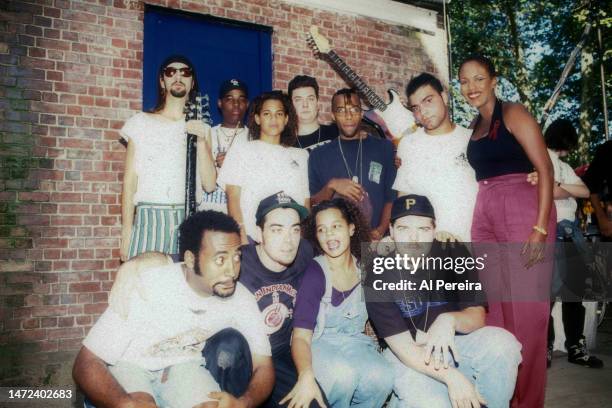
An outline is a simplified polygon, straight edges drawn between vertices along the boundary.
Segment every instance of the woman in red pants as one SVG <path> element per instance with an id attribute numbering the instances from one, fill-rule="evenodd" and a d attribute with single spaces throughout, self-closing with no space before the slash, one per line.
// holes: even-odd
<path id="1" fill-rule="evenodd" d="M 481 56 L 472 56 L 461 63 L 459 75 L 462 94 L 469 104 L 478 109 L 479 114 L 472 124 L 473 133 L 467 149 L 468 159 L 475 171 L 479 186 L 472 226 L 472 239 L 478 252 L 487 251 L 495 255 L 488 258 L 485 285 L 489 302 L 487 324 L 505 328 L 514 334 L 521 343 L 523 361 L 519 371 L 512 407 L 538 408 L 545 404 L 547 323 L 549 318 L 549 305 L 550 279 L 552 271 L 552 254 L 555 238 L 555 219 L 552 190 L 553 170 L 539 126 L 530 113 L 520 104 L 499 101 L 494 93 L 497 81 L 495 68 L 489 59 Z M 538 171 L 537 187 L 526 182 L 526 174 Z"/>

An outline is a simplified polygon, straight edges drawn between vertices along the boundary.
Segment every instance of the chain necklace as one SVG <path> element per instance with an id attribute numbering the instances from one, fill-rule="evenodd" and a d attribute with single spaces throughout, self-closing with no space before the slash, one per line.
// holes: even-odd
<path id="1" fill-rule="evenodd" d="M 223 129 L 222 125 L 219 126 L 218 130 L 225 136 L 225 140 L 228 145 L 226 146 L 228 147 L 222 147 L 219 136 L 219 132 L 216 133 L 217 145 L 218 154 L 219 153 L 226 153 L 232 145 L 238 132 L 243 129 L 240 126 L 241 122 L 239 122 L 234 130 L 233 135 L 228 135 Z"/>
<path id="2" fill-rule="evenodd" d="M 319 126 L 318 130 L 318 134 L 317 141 L 314 145 L 316 146 L 317 145 L 320 143 L 321 135 L 321 126 Z M 299 137 L 300 139 L 300 135 L 297 135 L 296 138 L 299 148 L 305 149 L 304 148 L 301 143 Z"/>
<path id="3" fill-rule="evenodd" d="M 359 166 L 359 178 L 351 171 L 349 167 L 343 150 L 340 136 L 337 137 L 340 153 L 344 163 L 347 174 L 354 182 L 359 183 L 362 178 L 363 163 L 362 156 L 362 142 L 363 138 L 360 137 L 358 147 L 355 163 L 355 172 L 356 174 Z"/>

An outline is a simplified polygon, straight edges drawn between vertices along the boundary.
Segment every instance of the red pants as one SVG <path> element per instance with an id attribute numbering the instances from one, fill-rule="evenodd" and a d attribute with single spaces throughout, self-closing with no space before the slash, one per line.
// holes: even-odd
<path id="1" fill-rule="evenodd" d="M 489 252 L 486 270 L 489 275 L 483 279 L 489 302 L 486 324 L 505 328 L 513 334 L 522 345 L 522 363 L 519 369 L 512 407 L 531 408 L 543 407 L 545 398 L 546 370 L 547 328 L 550 314 L 549 298 L 556 226 L 556 212 L 552 205 L 547 230 L 548 231 L 545 261 L 527 269 L 523 266 L 525 261 L 521 254 L 522 246 L 532 232 L 537 218 L 538 202 L 537 186 L 530 185 L 526 180 L 526 174 L 511 174 L 480 181 L 471 230 L 475 252 Z"/>

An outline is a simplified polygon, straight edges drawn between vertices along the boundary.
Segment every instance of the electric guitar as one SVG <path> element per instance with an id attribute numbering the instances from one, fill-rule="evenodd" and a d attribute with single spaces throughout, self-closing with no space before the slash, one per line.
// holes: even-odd
<path id="1" fill-rule="evenodd" d="M 318 32 L 318 27 L 311 26 L 310 31 L 307 37 L 307 42 L 316 55 L 327 55 L 329 61 L 346 76 L 346 79 L 354 85 L 361 95 L 363 95 L 368 102 L 373 108 L 364 114 L 370 119 L 382 126 L 388 136 L 393 139 L 398 139 L 407 134 L 414 132 L 417 127 L 412 112 L 403 106 L 400 100 L 399 94 L 393 89 L 388 90 L 390 101 L 388 104 L 371 89 L 356 72 L 344 62 L 331 48 L 328 40 Z"/>
<path id="2" fill-rule="evenodd" d="M 188 134 L 187 139 L 186 162 L 185 201 L 185 219 L 196 211 L 196 199 L 197 161 L 197 151 L 196 144 L 197 136 L 192 134 Z M 208 95 L 203 96 L 198 93 L 195 98 L 195 101 L 188 101 L 185 106 L 185 120 L 188 121 L 193 119 L 200 120 L 210 125 L 212 122 L 209 111 L 209 102 Z"/>

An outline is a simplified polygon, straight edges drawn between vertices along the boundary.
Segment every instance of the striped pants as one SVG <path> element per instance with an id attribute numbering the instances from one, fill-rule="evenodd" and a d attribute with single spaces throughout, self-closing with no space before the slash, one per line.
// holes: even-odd
<path id="1" fill-rule="evenodd" d="M 152 251 L 156 251 L 168 254 L 177 254 L 179 249 L 178 244 L 179 227 L 185 217 L 185 213 L 184 204 L 166 204 L 140 203 L 136 208 L 136 214 L 130 242 L 129 255 L 129 259 L 142 253 Z"/>

